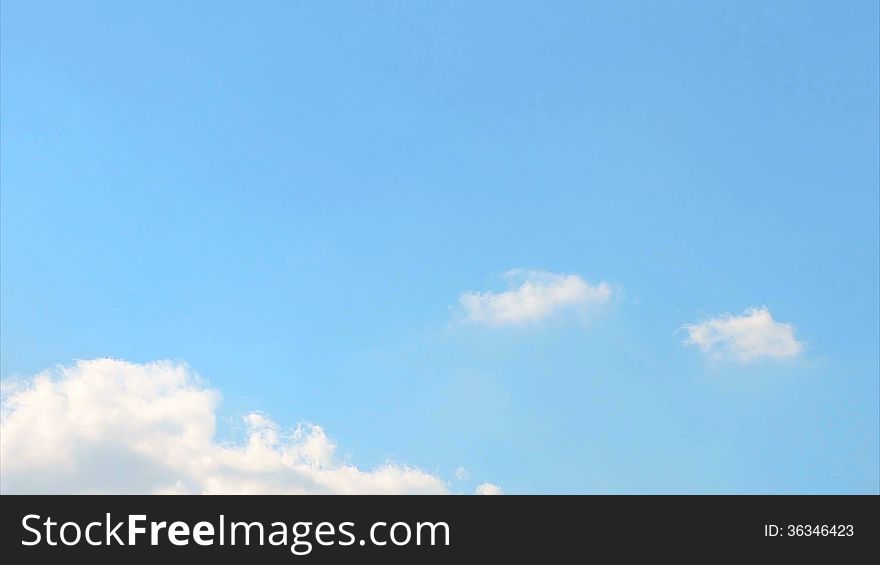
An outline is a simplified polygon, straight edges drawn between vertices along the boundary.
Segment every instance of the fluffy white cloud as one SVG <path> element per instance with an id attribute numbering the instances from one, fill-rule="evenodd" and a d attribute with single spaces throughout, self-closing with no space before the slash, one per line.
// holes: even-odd
<path id="1" fill-rule="evenodd" d="M 470 478 L 470 472 L 465 468 L 459 465 L 454 471 L 453 477 L 457 480 L 466 480 Z"/>
<path id="2" fill-rule="evenodd" d="M 612 290 L 609 284 L 603 282 L 593 285 L 576 275 L 556 274 L 538 270 L 516 269 L 504 274 L 511 288 L 502 292 L 467 292 L 461 295 L 459 301 L 465 313 L 466 320 L 492 326 L 513 325 L 541 320 L 566 309 L 573 309 L 582 312 L 592 307 L 607 303 L 611 299 Z"/>
<path id="3" fill-rule="evenodd" d="M 742 362 L 748 362 L 764 358 L 775 358 L 779 359 L 795 357 L 803 351 L 804 345 L 795 338 L 795 329 L 793 325 L 776 321 L 766 307 L 748 309 L 740 316 L 727 314 L 698 323 L 684 326 L 688 334 L 685 344 L 698 346 L 702 352 L 714 358 L 733 359 Z"/>
<path id="4" fill-rule="evenodd" d="M 476 489 L 474 494 L 479 495 L 501 495 L 503 492 L 501 488 L 491 483 L 481 483 Z"/>
<path id="5" fill-rule="evenodd" d="M 241 444 L 223 444 L 214 439 L 218 393 L 210 389 L 183 364 L 168 362 L 136 364 L 110 359 L 97 359 L 45 372 L 25 381 L 4 382 L 0 423 L 0 490 L 4 493 L 166 493 L 353 494 L 444 493 L 448 491 L 440 478 L 411 467 L 388 464 L 366 471 L 338 460 L 335 445 L 318 426 L 302 425 L 287 433 L 259 412 L 246 415 L 247 440 Z"/>

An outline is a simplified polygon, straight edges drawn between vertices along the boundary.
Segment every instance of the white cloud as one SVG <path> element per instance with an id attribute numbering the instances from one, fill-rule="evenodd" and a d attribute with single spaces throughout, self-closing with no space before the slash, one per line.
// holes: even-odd
<path id="1" fill-rule="evenodd" d="M 470 474 L 466 468 L 459 466 L 454 471 L 454 478 L 457 480 L 466 480 L 470 478 Z"/>
<path id="2" fill-rule="evenodd" d="M 490 483 L 481 483 L 475 490 L 474 494 L 479 495 L 499 495 L 503 494 L 502 488 Z"/>
<path id="3" fill-rule="evenodd" d="M 463 307 L 467 321 L 485 324 L 491 326 L 514 325 L 540 320 L 567 309 L 583 312 L 590 308 L 604 304 L 610 300 L 612 292 L 610 285 L 604 282 L 593 285 L 576 275 L 556 274 L 538 270 L 515 269 L 504 274 L 511 289 L 501 292 L 465 292 L 459 299 L 459 304 Z"/>
<path id="4" fill-rule="evenodd" d="M 727 314 L 698 323 L 684 326 L 688 334 L 685 344 L 698 346 L 702 352 L 712 357 L 722 359 L 732 359 L 742 362 L 748 362 L 764 358 L 774 358 L 779 359 L 795 357 L 803 351 L 805 345 L 795 338 L 795 329 L 793 325 L 776 321 L 766 307 L 748 309 L 740 316 Z"/>
<path id="5" fill-rule="evenodd" d="M 241 444 L 223 444 L 214 439 L 218 393 L 206 387 L 184 364 L 169 362 L 138 364 L 109 359 L 97 359 L 45 372 L 25 381 L 4 382 L 0 417 L 0 490 L 4 493 L 171 493 L 350 494 L 447 493 L 446 487 L 438 477 L 412 467 L 388 464 L 366 471 L 338 460 L 335 445 L 320 426 L 302 425 L 288 432 L 260 413 L 246 415 L 247 440 Z"/>

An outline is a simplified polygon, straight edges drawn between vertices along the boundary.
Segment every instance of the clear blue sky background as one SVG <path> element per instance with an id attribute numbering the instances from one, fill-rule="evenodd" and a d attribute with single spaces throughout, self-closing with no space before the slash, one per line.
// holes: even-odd
<path id="1" fill-rule="evenodd" d="M 3 0 L 0 26 L 2 135 L 0 377 L 23 376 L 72 359 L 110 356 L 138 362 L 167 358 L 185 360 L 223 394 L 224 416 L 260 409 L 287 426 L 303 420 L 323 425 L 353 462 L 365 468 L 392 458 L 450 478 L 458 465 L 512 493 L 671 492 L 877 492 L 880 487 L 880 338 L 878 190 L 878 3 L 874 0 L 845 2 L 370 2 L 45 2 Z M 510 329 L 450 324 L 461 292 L 499 288 L 499 274 L 519 266 L 609 281 L 622 291 L 613 305 L 587 325 L 565 322 Z M 761 304 L 797 328 L 806 352 L 794 362 L 709 363 L 675 331 L 684 323 Z"/>

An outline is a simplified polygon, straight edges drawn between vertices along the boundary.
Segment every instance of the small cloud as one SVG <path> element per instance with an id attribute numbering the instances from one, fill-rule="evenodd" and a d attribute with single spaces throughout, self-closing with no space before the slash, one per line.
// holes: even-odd
<path id="1" fill-rule="evenodd" d="M 685 344 L 698 346 L 703 353 L 714 358 L 735 360 L 741 362 L 749 362 L 764 358 L 782 359 L 795 357 L 804 350 L 804 344 L 795 338 L 795 327 L 788 323 L 777 322 L 766 307 L 754 308 L 747 309 L 742 315 L 725 314 L 696 324 L 690 324 L 683 326 L 688 334 Z"/>
<path id="2" fill-rule="evenodd" d="M 481 292 L 469 291 L 461 295 L 459 302 L 464 311 L 466 321 L 493 326 L 516 325 L 542 320 L 565 310 L 582 311 L 608 303 L 612 294 L 611 286 L 605 282 L 591 284 L 577 275 L 557 274 L 539 270 L 515 269 L 505 273 L 510 289 L 502 292 Z"/>
<path id="3" fill-rule="evenodd" d="M 481 483 L 475 490 L 474 495 L 500 495 L 504 493 L 501 488 L 491 483 Z"/>
<path id="4" fill-rule="evenodd" d="M 466 480 L 470 478 L 470 474 L 467 469 L 459 465 L 454 471 L 454 478 L 457 480 Z"/>

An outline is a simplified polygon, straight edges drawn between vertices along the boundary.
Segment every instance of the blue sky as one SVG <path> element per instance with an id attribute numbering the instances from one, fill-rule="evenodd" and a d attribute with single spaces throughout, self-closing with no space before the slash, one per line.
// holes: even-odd
<path id="1" fill-rule="evenodd" d="M 875 1 L 835 2 L 417 3 L 226 2 L 74 3 L 3 0 L 0 27 L 0 188 L 0 376 L 7 380 L 80 359 L 110 357 L 136 363 L 165 359 L 184 361 L 222 394 L 221 421 L 258 409 L 286 428 L 302 421 L 320 424 L 351 462 L 368 469 L 391 459 L 426 470 L 465 492 L 486 480 L 512 493 L 747 492 L 847 493 L 880 491 L 880 189 L 878 6 Z M 463 308 L 462 294 L 513 291 L 520 287 L 503 275 L 514 268 L 574 276 L 591 288 L 607 282 L 611 298 L 574 316 L 559 312 L 518 323 L 480 323 Z M 764 306 L 801 349 L 747 360 L 686 345 L 688 326 Z M 471 478 L 452 478 L 461 465 Z"/>

